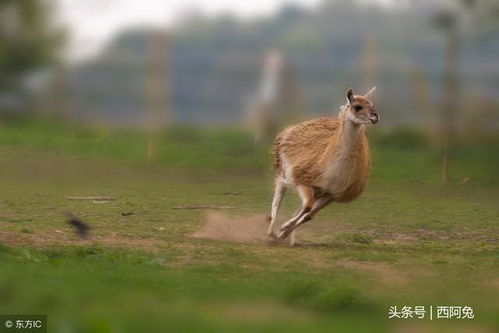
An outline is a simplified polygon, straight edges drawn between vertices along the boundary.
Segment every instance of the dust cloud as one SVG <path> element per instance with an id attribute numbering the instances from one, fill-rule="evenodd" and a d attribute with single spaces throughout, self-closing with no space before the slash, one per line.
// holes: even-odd
<path id="1" fill-rule="evenodd" d="M 208 212 L 205 217 L 201 228 L 193 234 L 193 237 L 236 242 L 263 242 L 268 241 L 267 235 L 268 217 L 262 214 L 258 214 L 247 216 L 231 216 L 216 212 Z"/>

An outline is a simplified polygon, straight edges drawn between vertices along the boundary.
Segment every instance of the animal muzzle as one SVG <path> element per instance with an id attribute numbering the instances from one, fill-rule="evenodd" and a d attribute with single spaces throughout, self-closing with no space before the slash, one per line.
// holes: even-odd
<path id="1" fill-rule="evenodd" d="M 370 120 L 372 124 L 375 124 L 379 122 L 380 118 L 378 113 L 376 112 L 372 112 L 370 116 L 369 117 Z"/>

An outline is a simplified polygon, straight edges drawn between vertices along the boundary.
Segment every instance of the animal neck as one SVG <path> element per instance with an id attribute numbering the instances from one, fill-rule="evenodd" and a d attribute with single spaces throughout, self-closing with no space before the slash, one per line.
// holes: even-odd
<path id="1" fill-rule="evenodd" d="M 329 145 L 325 151 L 324 155 L 322 172 L 319 179 L 319 187 L 325 188 L 327 192 L 332 194 L 336 201 L 347 202 L 352 200 L 358 196 L 362 191 L 369 173 L 370 165 L 370 159 L 367 141 L 365 135 L 365 125 L 356 124 L 349 120 L 344 108 L 343 108 L 339 115 L 339 123 L 337 129 L 330 139 Z"/>
<path id="2" fill-rule="evenodd" d="M 351 151 L 361 136 L 364 131 L 364 126 L 362 125 L 356 124 L 349 120 L 344 120 L 341 122 L 338 140 L 339 150 Z"/>
<path id="3" fill-rule="evenodd" d="M 340 124 L 339 131 L 337 132 L 337 136 L 333 137 L 330 147 L 334 151 L 335 155 L 339 153 L 343 155 L 353 152 L 355 146 L 358 141 L 363 135 L 365 130 L 365 126 L 360 124 L 356 124 L 348 119 L 345 114 L 345 110 L 346 106 L 343 106 L 339 116 Z"/>

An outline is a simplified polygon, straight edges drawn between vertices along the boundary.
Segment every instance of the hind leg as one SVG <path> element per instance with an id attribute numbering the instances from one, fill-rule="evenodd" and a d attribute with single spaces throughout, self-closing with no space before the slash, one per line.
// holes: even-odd
<path id="1" fill-rule="evenodd" d="M 281 231 L 289 228 L 294 225 L 298 221 L 299 221 L 302 216 L 310 211 L 314 202 L 314 197 L 313 188 L 308 186 L 302 185 L 298 185 L 296 188 L 299 195 L 302 201 L 302 206 L 298 213 L 289 220 L 282 225 L 280 229 Z"/>
<path id="2" fill-rule="evenodd" d="M 285 194 L 287 189 L 280 177 L 276 179 L 274 195 L 272 203 L 270 218 L 270 223 L 269 225 L 267 234 L 271 237 L 275 238 L 276 236 L 274 231 L 273 228 L 275 224 L 277 218 L 277 214 L 282 200 Z"/>
<path id="3" fill-rule="evenodd" d="M 279 240 L 283 240 L 289 235 L 295 231 L 297 227 L 311 220 L 317 213 L 319 211 L 333 202 L 333 197 L 328 194 L 319 198 L 313 205 L 312 209 L 301 216 L 293 225 L 289 225 L 288 227 L 284 228 L 281 227 L 281 231 L 278 236 Z"/>

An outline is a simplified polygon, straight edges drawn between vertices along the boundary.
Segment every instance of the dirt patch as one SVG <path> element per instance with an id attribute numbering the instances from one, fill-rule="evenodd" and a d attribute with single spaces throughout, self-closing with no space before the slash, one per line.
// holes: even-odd
<path id="1" fill-rule="evenodd" d="M 12 246 L 26 246 L 42 248 L 56 245 L 63 246 L 77 246 L 100 245 L 108 247 L 121 247 L 132 248 L 156 253 L 164 242 L 158 240 L 148 239 L 136 239 L 124 237 L 115 234 L 103 235 L 95 235 L 87 240 L 81 240 L 75 237 L 72 230 L 54 230 L 53 233 L 46 232 L 42 233 L 30 234 L 8 231 L 0 231 L 0 243 Z"/>
<path id="2" fill-rule="evenodd" d="M 206 215 L 201 228 L 191 236 L 198 238 L 204 238 L 218 240 L 238 242 L 262 242 L 267 240 L 267 236 L 266 234 L 268 223 L 267 216 L 259 214 L 242 217 L 243 216 L 231 216 L 216 212 L 209 212 Z"/>

